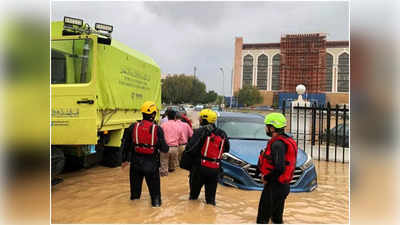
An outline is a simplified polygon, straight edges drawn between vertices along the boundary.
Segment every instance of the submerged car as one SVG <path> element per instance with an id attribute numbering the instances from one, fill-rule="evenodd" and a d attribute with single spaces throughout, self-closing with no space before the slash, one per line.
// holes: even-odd
<path id="1" fill-rule="evenodd" d="M 196 105 L 194 108 L 195 111 L 200 111 L 205 107 L 202 105 Z"/>
<path id="2" fill-rule="evenodd" d="M 343 122 L 336 127 L 331 128 L 329 134 L 330 132 L 330 143 L 335 144 L 335 143 L 337 139 L 337 145 L 339 146 L 348 148 L 349 146 L 349 125 L 345 126 L 344 126 Z M 321 134 L 321 139 L 326 142 L 327 140 L 327 129 L 325 129 L 324 133 Z M 337 133 L 337 138 L 336 135 L 336 131 Z M 344 130 L 345 127 L 345 132 Z"/>
<path id="3" fill-rule="evenodd" d="M 265 133 L 264 116 L 257 114 L 226 112 L 221 112 L 218 117 L 216 125 L 227 133 L 230 143 L 230 149 L 229 153 L 224 153 L 221 162 L 221 167 L 223 171 L 219 181 L 222 184 L 248 190 L 263 190 L 263 184 L 260 178 L 256 173 L 258 158 L 260 151 L 266 147 L 266 143 L 270 139 Z M 296 167 L 292 181 L 290 183 L 290 192 L 306 192 L 313 191 L 317 186 L 317 176 L 314 164 L 310 156 L 299 148 L 297 156 Z"/>
<path id="4" fill-rule="evenodd" d="M 176 106 L 175 105 L 171 106 L 165 107 L 167 108 L 163 110 L 159 113 L 163 113 L 161 115 L 165 114 L 165 112 L 169 110 L 173 110 L 173 111 L 181 113 L 185 115 L 187 115 L 187 112 L 183 106 Z"/>

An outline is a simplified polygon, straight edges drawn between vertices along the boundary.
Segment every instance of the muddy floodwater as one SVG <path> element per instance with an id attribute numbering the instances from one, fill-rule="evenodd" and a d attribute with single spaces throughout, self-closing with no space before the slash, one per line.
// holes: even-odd
<path id="1" fill-rule="evenodd" d="M 144 183 L 141 200 L 130 201 L 129 180 L 129 169 L 99 167 L 63 174 L 64 182 L 52 187 L 52 223 L 178 223 L 255 223 L 259 199 L 261 191 L 247 191 L 221 185 L 217 187 L 216 207 L 205 204 L 204 187 L 198 201 L 188 201 L 188 171 L 180 169 L 166 177 L 161 178 L 162 207 L 158 208 L 151 207 L 147 186 Z M 347 164 L 319 161 L 314 161 L 318 176 L 318 187 L 311 193 L 291 193 L 286 202 L 284 217 L 284 223 L 348 223 L 349 189 L 349 168 Z"/>

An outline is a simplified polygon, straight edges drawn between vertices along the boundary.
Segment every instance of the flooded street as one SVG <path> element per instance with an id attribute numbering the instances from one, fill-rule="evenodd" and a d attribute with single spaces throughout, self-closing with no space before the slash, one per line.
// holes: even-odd
<path id="1" fill-rule="evenodd" d="M 247 191 L 219 185 L 217 190 L 216 207 L 205 204 L 204 187 L 198 201 L 188 201 L 188 171 L 180 169 L 166 177 L 161 178 L 162 208 L 151 208 L 148 188 L 144 183 L 141 200 L 130 201 L 129 180 L 129 169 L 98 167 L 71 173 L 63 174 L 65 182 L 52 187 L 52 223 L 184 223 L 255 223 L 259 199 L 261 191 Z M 348 223 L 349 191 L 348 187 L 349 169 L 348 164 L 320 161 L 314 161 L 318 176 L 318 188 L 310 193 L 291 193 L 286 202 L 284 217 L 285 223 Z"/>
<path id="2" fill-rule="evenodd" d="M 189 201 L 188 171 L 180 169 L 166 177 L 161 177 L 161 184 L 162 204 L 161 208 L 151 208 L 149 192 L 144 181 L 141 199 L 130 201 L 129 169 L 99 167 L 63 174 L 65 181 L 52 188 L 52 223 L 165 223 L 169 224 L 180 223 L 225 223 L 229 224 L 240 223 L 255 223 L 261 191 L 247 191 L 225 186 L 219 184 L 217 190 L 216 207 L 205 204 L 204 187 L 198 201 Z M 306 223 L 348 223 L 349 191 L 349 168 L 348 163 L 338 163 L 314 160 L 318 178 L 318 187 L 311 193 L 290 193 L 285 205 L 284 222 L 293 224 Z M 191 112 L 187 114 L 192 119 L 194 127 L 198 127 L 198 112 Z"/>

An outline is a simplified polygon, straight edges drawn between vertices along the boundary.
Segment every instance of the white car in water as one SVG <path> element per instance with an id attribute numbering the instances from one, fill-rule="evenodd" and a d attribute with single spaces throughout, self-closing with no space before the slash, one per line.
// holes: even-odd
<path id="1" fill-rule="evenodd" d="M 205 107 L 202 105 L 196 105 L 195 107 L 195 111 L 200 111 Z"/>
<path id="2" fill-rule="evenodd" d="M 192 111 L 194 110 L 194 106 L 190 105 L 183 105 L 183 107 L 187 112 Z"/>

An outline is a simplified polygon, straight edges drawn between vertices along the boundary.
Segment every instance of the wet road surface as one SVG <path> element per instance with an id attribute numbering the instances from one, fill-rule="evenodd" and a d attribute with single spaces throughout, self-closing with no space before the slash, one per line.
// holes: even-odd
<path id="1" fill-rule="evenodd" d="M 141 200 L 130 201 L 129 180 L 129 169 L 99 167 L 63 174 L 64 182 L 52 187 L 52 223 L 183 223 L 255 223 L 259 199 L 261 192 L 240 190 L 235 188 L 218 185 L 216 201 L 216 207 L 205 204 L 204 187 L 198 201 L 188 201 L 188 171 L 180 169 L 161 179 L 162 207 L 158 208 L 151 207 L 147 186 L 144 183 Z M 284 216 L 284 223 L 348 223 L 349 189 L 349 169 L 348 164 L 320 161 L 314 161 L 318 176 L 318 188 L 311 193 L 293 193 L 289 194 L 286 204 Z"/>

